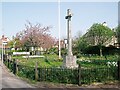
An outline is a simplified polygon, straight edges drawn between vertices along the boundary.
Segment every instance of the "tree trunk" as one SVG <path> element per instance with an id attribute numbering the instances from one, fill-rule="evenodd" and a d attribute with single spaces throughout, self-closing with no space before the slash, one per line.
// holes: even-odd
<path id="1" fill-rule="evenodd" d="M 80 87 L 81 83 L 81 65 L 79 63 L 78 71 L 79 75 L 78 73 L 78 84 Z"/>
<path id="2" fill-rule="evenodd" d="M 35 65 L 35 79 L 37 82 L 38 78 L 38 62 L 36 62 Z"/>
<path id="3" fill-rule="evenodd" d="M 103 56 L 102 51 L 102 47 L 100 47 L 100 56 L 102 57 Z"/>

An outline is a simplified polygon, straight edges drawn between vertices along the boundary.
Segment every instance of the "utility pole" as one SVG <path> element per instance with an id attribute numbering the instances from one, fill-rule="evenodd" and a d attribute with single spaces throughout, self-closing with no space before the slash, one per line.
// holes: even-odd
<path id="1" fill-rule="evenodd" d="M 60 32 L 60 0 L 58 2 L 58 23 L 59 35 L 59 60 L 61 57 L 61 45 Z"/>
<path id="2" fill-rule="evenodd" d="M 3 39 L 2 41 L 2 67 L 3 65 Z"/>
<path id="3" fill-rule="evenodd" d="M 2 67 L 3 65 L 3 60 L 5 53 L 5 45 L 7 45 L 7 42 L 4 38 L 4 34 L 2 37 Z"/>
<path id="4" fill-rule="evenodd" d="M 4 53 L 2 54 L 5 54 L 5 44 L 3 44 Z"/>
<path id="5" fill-rule="evenodd" d="M 120 22 L 119 22 L 117 34 L 118 46 L 118 79 L 120 83 Z"/>

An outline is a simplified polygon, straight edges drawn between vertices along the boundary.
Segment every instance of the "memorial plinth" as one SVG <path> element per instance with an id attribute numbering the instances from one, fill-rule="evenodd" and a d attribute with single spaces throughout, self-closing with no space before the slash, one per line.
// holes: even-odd
<path id="1" fill-rule="evenodd" d="M 63 67 L 68 68 L 77 68 L 78 66 L 76 62 L 76 56 L 70 55 L 72 56 L 66 56 L 64 59 L 63 63 Z"/>

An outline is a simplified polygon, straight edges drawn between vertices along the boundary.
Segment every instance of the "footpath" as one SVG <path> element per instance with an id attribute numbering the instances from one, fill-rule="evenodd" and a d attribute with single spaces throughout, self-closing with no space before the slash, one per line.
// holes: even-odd
<path id="1" fill-rule="evenodd" d="M 13 74 L 10 72 L 9 71 L 5 65 L 3 63 L 3 68 L 2 65 L 1 67 L 2 63 L 0 59 L 0 88 L 34 88 L 34 87 L 30 85 L 26 82 L 17 77 Z"/>

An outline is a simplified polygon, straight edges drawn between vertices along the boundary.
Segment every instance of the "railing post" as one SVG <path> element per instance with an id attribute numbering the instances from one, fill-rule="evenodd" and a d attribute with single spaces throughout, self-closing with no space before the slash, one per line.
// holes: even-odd
<path id="1" fill-rule="evenodd" d="M 118 79 L 120 82 L 120 61 L 119 59 L 118 62 Z M 120 57 L 118 58 L 120 59 Z"/>
<path id="2" fill-rule="evenodd" d="M 35 79 L 37 82 L 38 78 L 38 63 L 36 61 L 35 66 Z"/>
<path id="3" fill-rule="evenodd" d="M 80 87 L 81 83 L 81 65 L 79 63 L 78 70 L 78 81 L 79 79 L 78 84 Z"/>
<path id="4" fill-rule="evenodd" d="M 10 60 L 8 58 L 7 66 L 8 64 L 8 69 L 9 67 Z"/>
<path id="5" fill-rule="evenodd" d="M 18 60 L 16 60 L 15 63 L 16 73 L 15 73 L 17 76 L 18 72 Z"/>
<path id="6" fill-rule="evenodd" d="M 13 73 L 16 74 L 16 66 L 15 59 L 13 59 Z"/>

